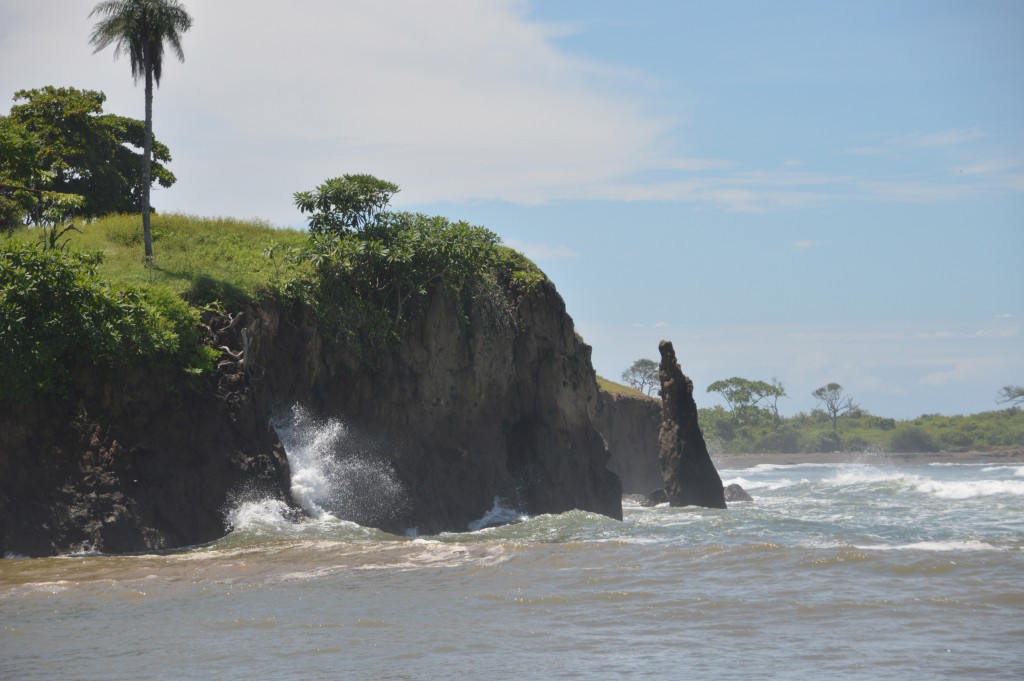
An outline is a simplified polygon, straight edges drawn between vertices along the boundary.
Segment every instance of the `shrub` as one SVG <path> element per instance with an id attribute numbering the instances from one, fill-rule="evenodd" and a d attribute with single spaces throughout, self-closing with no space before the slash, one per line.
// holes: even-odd
<path id="1" fill-rule="evenodd" d="M 893 435 L 891 442 L 891 447 L 893 452 L 915 453 L 936 452 L 940 449 L 931 434 L 919 427 L 915 426 L 907 426 L 896 430 Z"/>
<path id="2" fill-rule="evenodd" d="M 197 330 L 198 314 L 171 291 L 155 286 L 111 285 L 101 280 L 95 271 L 102 257 L 98 254 L 69 253 L 25 243 L 9 242 L 0 247 L 0 375 L 5 376 L 0 386 L 0 399 L 17 399 L 55 393 L 65 386 L 77 368 L 92 366 L 107 368 L 139 362 L 157 362 L 180 367 L 189 373 L 202 373 L 210 368 L 216 352 L 200 344 Z"/>

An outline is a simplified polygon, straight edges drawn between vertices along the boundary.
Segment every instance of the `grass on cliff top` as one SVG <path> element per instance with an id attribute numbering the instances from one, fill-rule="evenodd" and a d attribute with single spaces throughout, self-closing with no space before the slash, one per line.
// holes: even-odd
<path id="1" fill-rule="evenodd" d="M 145 266 L 141 217 L 137 215 L 113 215 L 75 224 L 79 231 L 67 233 L 68 248 L 80 251 L 98 251 L 104 254 L 97 273 L 105 279 L 133 284 L 155 284 L 167 287 L 194 304 L 204 304 L 216 300 L 229 307 L 272 289 L 275 283 L 287 280 L 304 266 L 295 258 L 286 257 L 290 251 L 300 249 L 307 244 L 308 233 L 300 230 L 275 228 L 265 222 L 217 218 L 206 218 L 173 213 L 152 215 L 155 266 L 149 269 Z M 39 228 L 25 228 L 15 232 L 14 238 L 28 241 L 38 238 Z"/>
<path id="2" fill-rule="evenodd" d="M 611 381 L 600 376 L 597 376 L 597 380 L 600 390 L 613 395 L 624 395 L 634 397 L 641 397 L 651 399 L 649 396 L 634 388 Z"/>

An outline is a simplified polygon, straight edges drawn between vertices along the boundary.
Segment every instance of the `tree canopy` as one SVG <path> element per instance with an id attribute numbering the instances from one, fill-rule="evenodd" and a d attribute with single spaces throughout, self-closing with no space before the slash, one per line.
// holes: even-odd
<path id="1" fill-rule="evenodd" d="M 142 190 L 141 153 L 145 131 L 144 121 L 103 112 L 104 92 L 66 87 L 47 87 L 16 91 L 9 117 L 0 120 L 0 172 L 12 179 L 9 183 L 32 189 L 82 196 L 84 200 L 77 214 L 86 218 L 117 212 L 139 212 Z M 162 164 L 171 161 L 170 149 L 154 140 L 154 162 L 151 181 L 169 188 L 177 178 Z"/>
<path id="2" fill-rule="evenodd" d="M 635 361 L 627 370 L 622 373 L 622 379 L 626 384 L 643 393 L 651 395 L 660 388 L 659 365 L 656 361 L 650 359 L 642 358 Z"/>
<path id="3" fill-rule="evenodd" d="M 1024 386 L 1018 385 L 1007 385 L 999 390 L 997 397 L 997 403 L 1008 404 L 1012 407 L 1018 406 L 1024 402 Z"/>
<path id="4" fill-rule="evenodd" d="M 846 393 L 840 384 L 832 382 L 813 391 L 812 395 L 818 400 L 818 405 L 824 408 L 831 418 L 834 433 L 838 434 L 838 419 L 840 415 L 853 411 L 860 407 Z"/>
<path id="5" fill-rule="evenodd" d="M 347 174 L 341 177 L 328 179 L 314 190 L 294 193 L 294 202 L 301 212 L 310 214 L 309 221 L 310 230 L 314 235 L 325 232 L 339 234 L 362 230 L 376 221 L 385 211 L 393 195 L 400 191 L 398 185 L 377 178 L 368 174 Z"/>

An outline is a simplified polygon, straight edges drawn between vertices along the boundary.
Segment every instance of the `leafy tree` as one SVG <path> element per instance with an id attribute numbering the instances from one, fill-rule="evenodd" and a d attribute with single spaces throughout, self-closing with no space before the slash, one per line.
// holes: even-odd
<path id="1" fill-rule="evenodd" d="M 844 389 L 840 384 L 832 382 L 813 391 L 812 395 L 818 400 L 818 406 L 823 406 L 830 417 L 834 434 L 838 435 L 838 416 L 859 408 L 850 396 L 846 395 Z"/>
<path id="2" fill-rule="evenodd" d="M 1000 389 L 997 399 L 997 403 L 1004 404 L 1009 404 L 1012 408 L 1024 403 L 1024 386 L 1018 385 L 1007 385 Z"/>
<path id="3" fill-rule="evenodd" d="M 35 224 L 43 227 L 44 247 L 55 248 L 61 235 L 75 228 L 70 221 L 85 203 L 83 197 L 70 193 L 49 191 L 42 188 L 55 174 L 40 167 L 37 159 L 41 147 L 38 137 L 25 129 L 9 118 L 0 117 L 0 228 L 10 233 L 18 226 L 24 224 Z"/>
<path id="4" fill-rule="evenodd" d="M 181 35 L 190 29 L 193 20 L 178 0 L 104 0 L 96 5 L 89 15 L 102 17 L 94 27 L 90 40 L 97 52 L 113 44 L 115 58 L 122 53 L 128 53 L 132 75 L 136 82 L 143 77 L 145 81 L 145 129 L 143 139 L 142 186 L 141 201 L 146 261 L 152 264 L 153 256 L 150 216 L 151 163 L 153 146 L 152 117 L 153 83 L 159 84 L 162 73 L 162 65 L 165 41 L 181 62 L 185 60 L 181 44 Z"/>
<path id="5" fill-rule="evenodd" d="M 659 364 L 653 360 L 642 358 L 635 361 L 627 370 L 622 373 L 622 380 L 628 385 L 650 396 L 655 390 L 660 389 Z"/>
<path id="6" fill-rule="evenodd" d="M 141 163 L 145 129 L 144 121 L 103 112 L 104 94 L 98 91 L 48 86 L 43 88 L 17 91 L 7 124 L 10 130 L 6 136 L 11 142 L 11 154 L 15 155 L 23 185 L 48 191 L 79 195 L 85 198 L 78 215 L 92 217 L 115 212 L 136 212 L 141 208 L 142 170 Z M 170 153 L 166 146 L 154 139 L 151 181 L 168 188 L 176 178 L 161 162 L 170 162 Z M 29 155 L 36 172 L 25 172 Z M 23 137 L 19 146 L 16 139 L 17 130 Z"/>
<path id="7" fill-rule="evenodd" d="M 783 385 L 775 379 L 770 383 L 758 380 L 754 381 L 738 377 L 734 377 L 717 381 L 708 386 L 707 393 L 718 392 L 729 406 L 730 410 L 739 421 L 748 421 L 757 420 L 763 413 L 771 411 L 776 423 L 778 420 L 777 402 L 779 398 L 786 396 Z"/>
<path id="8" fill-rule="evenodd" d="M 398 185 L 377 178 L 368 174 L 347 174 L 341 177 L 329 179 L 312 191 L 294 193 L 294 204 L 304 213 L 310 213 L 309 224 L 312 234 L 325 232 L 339 234 L 362 230 L 379 219 L 388 205 L 392 196 L 400 190 Z"/>

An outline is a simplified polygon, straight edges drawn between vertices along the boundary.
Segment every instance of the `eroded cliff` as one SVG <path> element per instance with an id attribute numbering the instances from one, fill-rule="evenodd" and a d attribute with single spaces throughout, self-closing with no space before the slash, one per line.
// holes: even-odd
<path id="1" fill-rule="evenodd" d="M 175 548 L 209 541 L 225 534 L 225 513 L 239 498 L 259 496 L 289 499 L 289 470 L 280 440 L 270 425 L 273 418 L 297 404 L 320 417 L 344 421 L 363 457 L 386 463 L 394 472 L 401 496 L 355 519 L 394 532 L 416 527 L 421 533 L 466 529 L 498 500 L 532 514 L 581 509 L 621 518 L 621 484 L 607 468 L 609 453 L 594 424 L 599 398 L 588 347 L 578 338 L 558 292 L 546 281 L 520 300 L 515 316 L 500 313 L 489 300 L 435 290 L 400 344 L 382 349 L 324 337 L 314 314 L 306 307 L 269 302 L 252 303 L 237 323 L 217 340 L 245 359 L 241 365 L 225 363 L 216 375 L 193 387 L 148 370 L 118 377 L 84 377 L 65 397 L 39 404 L 0 405 L 0 553 L 43 555 L 86 549 L 114 552 Z M 379 492 L 366 487 L 358 492 L 371 496 Z"/>

